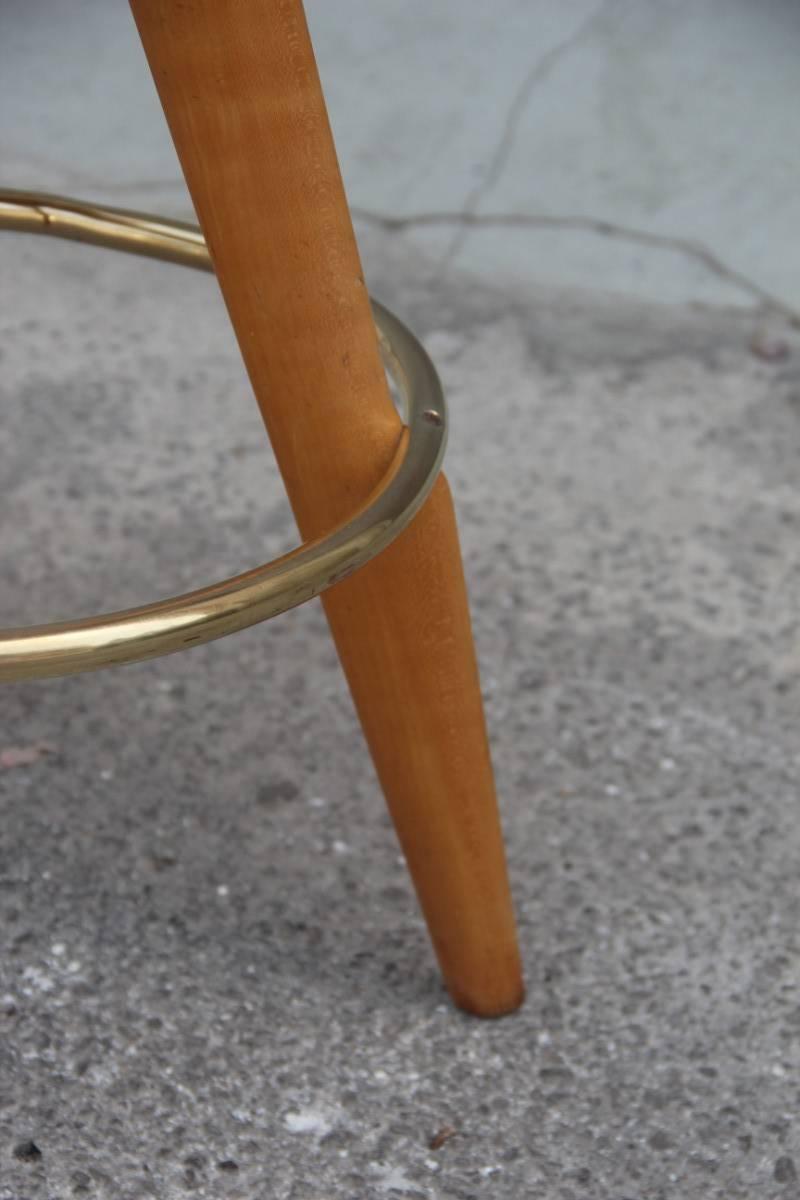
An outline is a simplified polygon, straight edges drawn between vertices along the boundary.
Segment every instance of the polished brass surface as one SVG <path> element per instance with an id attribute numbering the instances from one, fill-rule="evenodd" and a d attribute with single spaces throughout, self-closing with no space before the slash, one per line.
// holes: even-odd
<path id="1" fill-rule="evenodd" d="M 410 331 L 384 307 L 372 302 L 383 358 L 405 401 L 406 420 L 391 467 L 381 484 L 352 518 L 325 537 L 308 543 L 272 562 L 208 587 L 146 606 L 64 623 L 0 630 L 0 681 L 64 675 L 156 657 L 209 641 L 272 617 L 313 597 L 359 568 L 382 550 L 410 523 L 429 493 L 440 469 L 446 438 L 446 406 L 434 365 Z M 47 234 L 141 254 L 209 271 L 214 271 L 201 232 L 196 226 L 56 196 L 0 189 L 0 229 Z"/>

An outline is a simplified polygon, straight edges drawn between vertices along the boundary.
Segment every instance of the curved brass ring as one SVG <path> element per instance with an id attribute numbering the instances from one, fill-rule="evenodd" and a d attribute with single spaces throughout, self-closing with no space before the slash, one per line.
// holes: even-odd
<path id="1" fill-rule="evenodd" d="M 385 363 L 404 396 L 407 418 L 392 465 L 378 488 L 352 518 L 325 537 L 309 543 L 270 563 L 208 587 L 142 607 L 66 623 L 0 630 L 0 681 L 64 675 L 156 657 L 221 637 L 276 615 L 307 600 L 346 577 L 384 549 L 412 521 L 431 489 L 440 469 L 446 438 L 446 405 L 435 369 L 421 345 L 401 322 L 378 303 L 372 303 Z M 0 190 L 0 229 L 49 234 L 159 258 L 212 272 L 213 268 L 201 232 L 195 226 L 123 210 L 103 208 L 70 199 L 18 191 Z"/>

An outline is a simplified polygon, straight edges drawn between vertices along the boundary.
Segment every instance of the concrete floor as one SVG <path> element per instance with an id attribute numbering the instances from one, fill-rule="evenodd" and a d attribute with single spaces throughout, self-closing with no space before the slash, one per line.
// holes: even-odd
<path id="1" fill-rule="evenodd" d="M 791 0 L 567 0 L 539 0 L 497 0 L 489 7 L 452 0 L 365 5 L 357 0 L 310 0 L 307 8 L 350 200 L 363 224 L 403 218 L 402 239 L 427 251 L 436 269 L 466 270 L 525 290 L 530 283 L 592 287 L 660 302 L 694 302 L 751 307 L 766 295 L 800 312 L 800 245 L 796 236 L 800 165 L 791 131 L 797 95 L 796 61 L 800 50 L 800 8 Z M 190 205 L 125 0 L 4 0 L 0 13 L 2 55 L 0 139 L 3 178 L 184 214 Z"/>
<path id="2" fill-rule="evenodd" d="M 96 676 L 2 689 L 0 702 L 0 1200 L 73 1196 L 306 1200 L 399 1197 L 564 1200 L 750 1200 L 799 1194 L 800 976 L 797 879 L 800 682 L 800 344 L 790 316 L 800 305 L 800 245 L 794 235 L 800 169 L 792 141 L 800 19 L 789 2 L 543 4 L 503 1 L 491 7 L 308 5 L 371 288 L 420 331 L 440 367 L 453 407 L 448 470 L 458 505 L 530 994 L 521 1014 L 494 1024 L 456 1014 L 444 996 L 320 612 L 315 605 L 194 653 Z M 122 606 L 231 573 L 291 545 L 294 534 L 213 279 L 80 247 L 7 236 L 0 279 L 0 475 L 5 566 L 0 621 L 7 624 Z M 7 1 L 0 8 L 0 156 L 3 184 L 44 187 L 182 214 L 189 207 L 124 4 Z M 446 1126 L 457 1132 L 436 1150 L 429 1143 Z"/>

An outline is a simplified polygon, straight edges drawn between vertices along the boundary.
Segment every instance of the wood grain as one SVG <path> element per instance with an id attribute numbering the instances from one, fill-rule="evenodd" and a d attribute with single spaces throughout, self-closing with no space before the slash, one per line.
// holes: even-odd
<path id="1" fill-rule="evenodd" d="M 131 0 L 131 5 L 191 194 L 301 533 L 308 540 L 352 513 L 377 484 L 392 458 L 402 427 L 388 394 L 357 249 L 301 0 Z M 447 483 L 443 477 L 406 533 L 375 561 L 326 594 L 324 602 L 331 629 L 449 989 L 458 1005 L 485 1016 L 512 1011 L 522 1000 L 521 975 L 455 519 Z"/>

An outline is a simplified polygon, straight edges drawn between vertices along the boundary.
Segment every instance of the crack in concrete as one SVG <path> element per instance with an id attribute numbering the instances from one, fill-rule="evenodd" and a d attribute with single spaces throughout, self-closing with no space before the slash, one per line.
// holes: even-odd
<path id="1" fill-rule="evenodd" d="M 607 0 L 603 0 L 596 10 L 570 35 L 544 53 L 530 69 L 512 98 L 499 139 L 490 159 L 485 175 L 467 195 L 461 210 L 464 217 L 475 216 L 481 203 L 496 185 L 510 158 L 516 138 L 519 124 L 532 94 L 538 85 L 546 79 L 564 56 L 568 53 L 588 35 L 592 33 L 607 4 Z M 451 243 L 445 251 L 439 270 L 444 273 L 463 245 L 470 233 L 466 226 L 457 231 Z"/>
<path id="2" fill-rule="evenodd" d="M 800 310 L 726 263 L 704 243 L 677 235 L 659 234 L 589 216 L 527 213 L 476 213 L 465 205 L 461 211 L 426 211 L 410 214 L 386 214 L 351 205 L 351 213 L 354 218 L 389 233 L 397 233 L 423 226 L 457 226 L 465 234 L 485 228 L 573 230 L 611 238 L 682 255 L 702 265 L 710 272 L 746 293 L 763 306 L 788 320 L 794 328 L 800 328 Z M 159 190 L 185 189 L 184 181 L 178 177 L 140 181 L 127 181 L 96 184 L 109 194 Z M 454 238 L 436 274 L 439 279 L 463 243 L 464 237 L 457 246 Z M 77 172 L 71 173 L 85 185 L 86 177 Z M 495 176 L 496 180 L 505 163 L 501 163 Z M 566 48 L 566 42 L 550 52 Z M 597 20 L 598 12 L 590 20 Z"/>
<path id="3" fill-rule="evenodd" d="M 354 218 L 390 233 L 395 233 L 418 227 L 441 225 L 461 226 L 468 230 L 484 228 L 519 228 L 567 230 L 580 231 L 680 254 L 702 265 L 713 274 L 747 293 L 765 307 L 784 316 L 795 328 L 800 328 L 800 311 L 741 272 L 729 266 L 704 243 L 682 236 L 655 233 L 592 217 L 575 215 L 501 213 L 497 214 L 456 211 L 424 212 L 406 215 L 387 215 L 356 207 L 350 209 Z M 441 269 L 453 258 L 452 246 Z"/>

